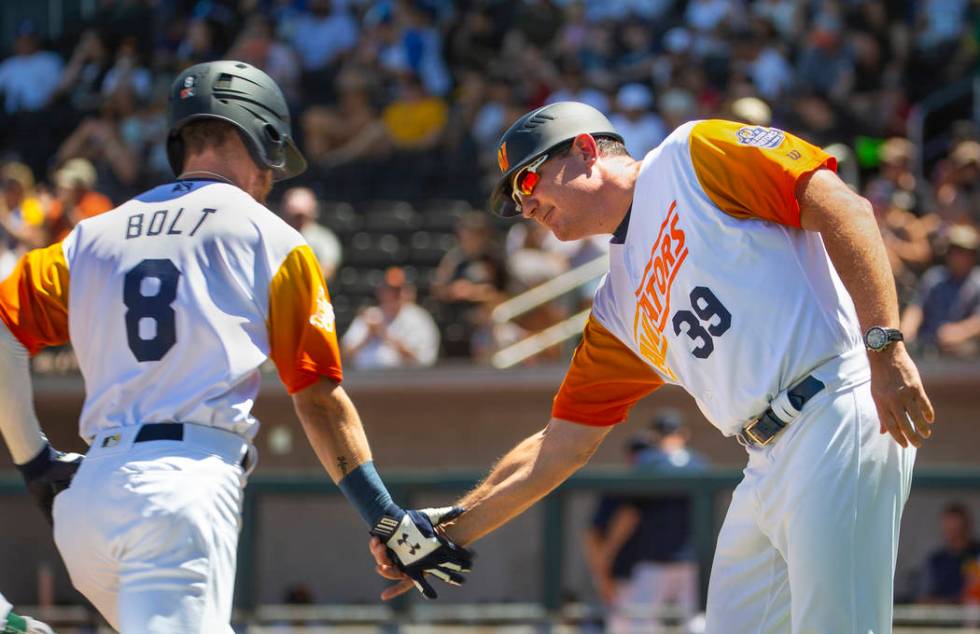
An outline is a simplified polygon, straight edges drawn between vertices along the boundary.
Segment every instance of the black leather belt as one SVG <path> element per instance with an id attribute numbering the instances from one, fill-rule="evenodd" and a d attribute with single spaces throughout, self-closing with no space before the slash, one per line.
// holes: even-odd
<path id="1" fill-rule="evenodd" d="M 771 443 L 774 439 L 789 423 L 779 418 L 770 406 L 760 417 L 746 424 L 737 436 L 744 445 L 763 447 Z M 825 385 L 810 374 L 787 391 L 787 396 L 791 404 L 797 411 L 801 411 L 804 405 L 815 395 L 824 389 Z"/>
<path id="2" fill-rule="evenodd" d="M 184 437 L 184 423 L 168 422 L 170 423 L 147 423 L 142 425 L 133 442 L 137 443 L 160 440 L 183 441 Z M 251 453 L 247 451 L 240 461 L 240 466 L 247 471 L 249 466 Z"/>
<path id="3" fill-rule="evenodd" d="M 134 440 L 134 443 L 161 440 L 183 441 L 184 436 L 184 423 L 147 423 L 142 425 Z"/>

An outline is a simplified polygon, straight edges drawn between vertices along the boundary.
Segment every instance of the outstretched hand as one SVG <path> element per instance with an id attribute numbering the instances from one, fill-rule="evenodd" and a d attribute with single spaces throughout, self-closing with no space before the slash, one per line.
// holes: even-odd
<path id="1" fill-rule="evenodd" d="M 474 554 L 468 549 L 457 545 L 436 530 L 436 526 L 452 521 L 464 511 L 458 507 L 445 507 L 437 509 L 424 509 L 407 512 L 399 525 L 384 542 L 377 536 L 372 537 L 369 546 L 376 563 L 376 572 L 383 577 L 400 582 L 382 592 L 381 598 L 386 601 L 398 596 L 415 587 L 428 599 L 436 599 L 438 594 L 425 577 L 431 575 L 451 585 L 460 585 L 466 581 L 463 574 L 471 570 Z"/>

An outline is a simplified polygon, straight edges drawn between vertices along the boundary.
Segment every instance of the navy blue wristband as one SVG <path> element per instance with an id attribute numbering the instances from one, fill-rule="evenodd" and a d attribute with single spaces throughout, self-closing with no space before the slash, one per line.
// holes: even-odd
<path id="1" fill-rule="evenodd" d="M 54 451 L 49 443 L 45 443 L 44 447 L 37 455 L 27 462 L 19 465 L 15 465 L 22 475 L 25 480 L 30 481 L 34 480 L 42 476 L 46 472 L 52 461 Z"/>
<path id="2" fill-rule="evenodd" d="M 387 517 L 394 519 L 396 524 L 404 516 L 405 511 L 395 504 L 376 470 L 372 460 L 358 466 L 339 482 L 338 486 L 349 501 L 370 526 L 374 527 L 382 518 Z"/>

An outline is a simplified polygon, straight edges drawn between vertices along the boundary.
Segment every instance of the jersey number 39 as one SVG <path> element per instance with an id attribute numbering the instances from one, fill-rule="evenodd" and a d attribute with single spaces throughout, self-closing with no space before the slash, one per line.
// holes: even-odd
<path id="1" fill-rule="evenodd" d="M 175 300 L 180 272 L 170 259 L 145 259 L 126 274 L 124 280 L 123 302 L 127 309 L 125 316 L 128 344 L 138 362 L 159 361 L 176 343 L 176 316 L 172 306 Z"/>
<path id="2" fill-rule="evenodd" d="M 681 310 L 675 313 L 672 322 L 675 334 L 679 335 L 683 332 L 697 345 L 690 351 L 693 356 L 700 359 L 707 359 L 714 350 L 714 338 L 721 336 L 731 327 L 732 319 L 731 313 L 727 309 L 708 287 L 698 286 L 690 292 L 690 299 L 693 312 L 689 310 Z"/>

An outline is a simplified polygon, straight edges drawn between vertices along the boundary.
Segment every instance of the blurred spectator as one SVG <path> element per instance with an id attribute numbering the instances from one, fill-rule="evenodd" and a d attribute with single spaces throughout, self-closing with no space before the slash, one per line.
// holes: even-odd
<path id="1" fill-rule="evenodd" d="M 515 291 L 520 292 L 536 286 L 565 272 L 569 267 L 568 257 L 561 251 L 561 244 L 545 226 L 535 222 L 520 222 L 514 224 L 506 234 L 505 249 L 508 271 Z"/>
<path id="2" fill-rule="evenodd" d="M 771 125 L 772 119 L 772 111 L 768 104 L 763 100 L 753 97 L 743 97 L 732 102 L 728 115 L 732 120 L 745 122 L 754 125 L 767 127 Z"/>
<path id="3" fill-rule="evenodd" d="M 695 616 L 699 603 L 698 569 L 691 540 L 690 501 L 687 496 L 626 497 L 607 495 L 601 498 L 585 540 L 587 559 L 594 582 L 609 610 L 605 631 L 615 634 L 645 634 L 663 631 L 661 617 L 672 604 L 683 623 Z M 653 469 L 667 476 L 704 470 L 708 464 L 701 455 L 687 447 L 689 436 L 678 413 L 667 409 L 655 418 L 651 426 L 652 436 L 631 438 L 627 445 L 629 463 L 637 470 Z"/>
<path id="4" fill-rule="evenodd" d="M 10 114 L 26 111 L 39 111 L 47 105 L 60 83 L 63 70 L 62 59 L 54 52 L 42 50 L 40 36 L 36 24 L 29 20 L 25 20 L 16 28 L 13 48 L 14 54 L 0 63 L 0 91 L 3 95 L 5 113 Z"/>
<path id="5" fill-rule="evenodd" d="M 931 553 L 925 563 L 925 582 L 917 601 L 923 603 L 962 603 L 965 587 L 964 571 L 970 564 L 974 564 L 980 556 L 980 543 L 974 536 L 971 516 L 965 505 L 956 502 L 948 504 L 943 510 L 941 517 L 941 526 L 943 545 Z"/>
<path id="6" fill-rule="evenodd" d="M 339 99 L 335 106 L 313 105 L 304 112 L 301 119 L 304 151 L 310 161 L 326 167 L 368 158 L 378 158 L 387 154 L 390 147 L 385 130 L 371 97 L 371 86 L 366 79 L 352 72 L 345 71 L 338 78 L 337 84 Z"/>
<path id="7" fill-rule="evenodd" d="M 326 280 L 331 280 L 340 264 L 342 256 L 342 248 L 339 240 L 331 230 L 317 222 L 319 215 L 319 204 L 313 191 L 305 187 L 294 187 L 285 191 L 281 204 L 281 214 L 284 220 L 301 234 L 313 251 L 320 265 Z"/>
<path id="8" fill-rule="evenodd" d="M 508 281 L 506 266 L 501 257 L 494 229 L 485 213 L 472 212 L 463 216 L 458 222 L 456 228 L 457 245 L 445 254 L 437 267 L 430 289 L 431 295 L 446 306 L 449 320 L 443 337 L 447 356 L 470 357 L 474 353 L 473 338 L 478 337 L 484 341 L 482 350 L 486 351 L 495 336 L 486 331 L 492 327 L 489 322 L 489 309 L 504 298 Z"/>
<path id="9" fill-rule="evenodd" d="M 341 56 L 352 50 L 357 42 L 359 31 L 357 23 L 344 6 L 338 6 L 331 0 L 309 0 L 306 12 L 297 15 L 287 22 L 280 25 L 281 33 L 291 44 L 299 56 L 303 71 L 302 88 L 306 98 L 314 102 L 328 101 L 333 97 L 332 86 Z"/>
<path id="10" fill-rule="evenodd" d="M 395 5 L 395 16 L 399 29 L 397 45 L 391 48 L 388 55 L 382 61 L 382 66 L 389 72 L 395 74 L 410 72 L 418 77 L 428 93 L 440 97 L 447 95 L 451 87 L 451 77 L 443 56 L 443 45 L 441 36 L 434 24 L 436 13 L 431 6 L 418 0 L 396 0 Z"/>
<path id="11" fill-rule="evenodd" d="M 415 302 L 415 288 L 406 281 L 403 269 L 393 267 L 386 271 L 382 283 L 376 290 L 377 305 L 366 308 L 354 319 L 342 340 L 344 356 L 356 369 L 372 369 L 406 367 L 427 367 L 434 364 L 438 355 L 440 339 L 438 329 L 431 315 Z"/>
<path id="12" fill-rule="evenodd" d="M 65 162 L 72 158 L 85 158 L 95 166 L 105 193 L 112 199 L 123 200 L 133 193 L 140 173 L 141 163 L 138 157 L 126 143 L 122 133 L 122 121 L 135 112 L 132 92 L 121 87 L 105 100 L 98 115 L 84 119 L 77 128 L 62 144 L 57 152 L 57 162 Z"/>
<path id="13" fill-rule="evenodd" d="M 946 236 L 947 245 L 944 264 L 931 268 L 922 278 L 917 295 L 902 315 L 901 328 L 907 341 L 922 350 L 961 357 L 976 357 L 980 351 L 980 269 L 977 265 L 977 249 L 980 242 L 976 229 L 966 225 L 954 225 L 948 229 Z"/>
<path id="14" fill-rule="evenodd" d="M 558 84 L 547 98 L 545 103 L 549 104 L 564 101 L 577 101 L 586 103 L 606 114 L 610 113 L 609 101 L 606 95 L 601 91 L 587 84 L 585 73 L 577 62 L 568 60 L 563 63 Z"/>
<path id="15" fill-rule="evenodd" d="M 205 17 L 199 17 L 190 21 L 184 37 L 177 47 L 175 57 L 179 68 L 183 68 L 200 63 L 220 59 L 223 49 L 218 37 L 219 28 L 215 23 Z"/>
<path id="16" fill-rule="evenodd" d="M 274 39 L 273 28 L 270 18 L 255 12 L 248 17 L 242 30 L 225 57 L 243 61 L 263 70 L 271 77 L 281 89 L 288 102 L 292 104 L 298 102 L 300 95 L 300 68 L 298 59 L 290 47 Z"/>
<path id="17" fill-rule="evenodd" d="M 2 186 L 2 197 L 0 197 L 0 238 L 5 244 L 7 250 L 18 257 L 28 250 L 42 246 L 44 242 L 44 234 L 43 230 L 44 212 L 42 204 L 36 194 L 34 177 L 29 167 L 21 163 L 11 162 L 0 168 L 0 186 Z"/>
<path id="18" fill-rule="evenodd" d="M 612 115 L 610 119 L 617 131 L 623 136 L 626 147 L 631 156 L 639 160 L 663 141 L 667 134 L 662 120 L 653 111 L 653 94 L 646 85 L 633 83 L 624 85 L 618 92 L 616 98 L 617 112 Z"/>
<path id="19" fill-rule="evenodd" d="M 868 182 L 863 193 L 873 205 L 889 205 L 897 192 L 905 192 L 912 197 L 913 206 L 912 210 L 920 214 L 924 211 L 920 193 L 920 184 L 913 170 L 915 159 L 915 148 L 911 141 L 898 137 L 888 138 L 880 147 L 878 152 L 879 168 L 878 173 Z"/>
<path id="20" fill-rule="evenodd" d="M 56 96 L 63 96 L 74 113 L 65 116 L 79 116 L 96 111 L 101 103 L 103 82 L 110 66 L 109 52 L 103 37 L 97 29 L 87 29 L 82 33 L 65 69 L 56 92 Z"/>
<path id="21" fill-rule="evenodd" d="M 802 85 L 837 102 L 846 97 L 851 87 L 853 78 L 853 68 L 852 61 L 844 44 L 840 17 L 835 13 L 827 13 L 814 30 L 809 33 L 797 66 L 796 74 Z"/>
<path id="22" fill-rule="evenodd" d="M 398 78 L 397 97 L 385 107 L 382 113 L 382 121 L 391 140 L 396 148 L 406 150 L 421 150 L 433 148 L 440 139 L 448 120 L 448 107 L 441 98 L 428 94 L 424 85 L 417 76 L 411 73 L 403 73 Z"/>
<path id="23" fill-rule="evenodd" d="M 152 78 L 148 69 L 142 66 L 139 57 L 138 42 L 132 37 L 125 37 L 117 48 L 115 62 L 105 75 L 102 86 L 103 95 L 110 95 L 121 90 L 129 90 L 137 101 L 144 101 L 149 98 L 152 87 Z"/>
<path id="24" fill-rule="evenodd" d="M 942 220 L 949 222 L 965 222 L 980 225 L 980 143 L 974 140 L 964 140 L 955 146 L 949 157 L 947 171 L 938 184 L 936 193 L 938 214 Z"/>
<path id="25" fill-rule="evenodd" d="M 667 91 L 658 97 L 658 109 L 663 119 L 665 129 L 670 132 L 686 122 L 700 118 L 695 98 L 689 91 L 678 88 L 674 88 Z"/>
<path id="26" fill-rule="evenodd" d="M 62 241 L 76 224 L 87 218 L 93 217 L 112 209 L 113 205 L 109 198 L 95 190 L 97 179 L 96 170 L 88 160 L 81 158 L 75 158 L 67 161 L 53 176 L 56 193 L 55 198 L 48 203 L 45 221 L 48 244 Z"/>

